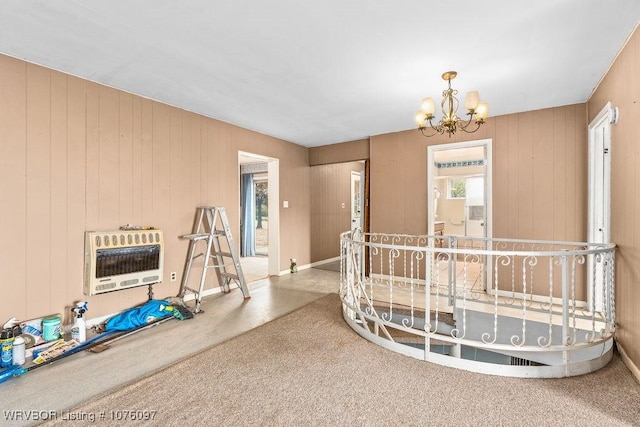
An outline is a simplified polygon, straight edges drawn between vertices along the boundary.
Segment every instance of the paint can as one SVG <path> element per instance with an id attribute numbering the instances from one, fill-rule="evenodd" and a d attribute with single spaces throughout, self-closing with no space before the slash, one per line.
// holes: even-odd
<path id="1" fill-rule="evenodd" d="M 14 338 L 12 329 L 3 329 L 0 333 L 0 367 L 10 367 L 12 364 L 12 358 Z"/>
<path id="2" fill-rule="evenodd" d="M 44 318 L 42 322 L 43 338 L 46 341 L 51 341 L 60 339 L 60 331 L 61 319 L 57 315 L 53 317 Z"/>

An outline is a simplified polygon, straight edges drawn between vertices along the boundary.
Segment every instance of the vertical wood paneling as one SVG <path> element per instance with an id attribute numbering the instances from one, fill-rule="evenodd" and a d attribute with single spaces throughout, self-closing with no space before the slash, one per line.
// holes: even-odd
<path id="1" fill-rule="evenodd" d="M 637 285 L 640 275 L 640 239 L 638 235 L 638 217 L 637 213 L 638 203 L 636 199 L 638 182 L 640 178 L 638 170 L 637 114 L 637 104 L 639 100 L 638 78 L 637 55 L 638 35 L 636 30 L 636 36 L 632 39 L 616 61 L 618 75 L 615 86 L 615 98 L 611 99 L 620 110 L 620 122 L 613 127 L 612 146 L 612 169 L 620 167 L 619 179 L 612 183 L 615 196 L 612 209 L 621 211 L 619 233 L 612 236 L 620 247 L 619 259 L 625 268 L 622 277 L 624 289 L 619 312 L 620 322 L 620 330 L 628 334 L 621 339 L 626 350 L 630 347 L 631 357 L 635 359 L 636 367 L 640 368 L 640 320 L 637 314 L 640 301 L 640 292 Z M 630 88 L 636 88 L 634 93 Z"/>
<path id="2" fill-rule="evenodd" d="M 132 124 L 131 161 L 131 190 L 132 194 L 131 201 L 131 221 L 136 224 L 141 224 L 142 212 L 142 147 L 142 104 L 141 99 L 137 97 L 133 97 L 131 106 L 132 110 Z"/>
<path id="3" fill-rule="evenodd" d="M 99 204 L 98 225 L 101 230 L 117 229 L 121 224 L 119 224 L 120 212 L 120 170 L 119 163 L 120 159 L 119 150 L 120 146 L 119 137 L 119 93 L 111 88 L 100 86 L 98 90 L 98 103 L 99 107 L 98 116 L 99 135 L 98 158 L 98 190 Z M 117 306 L 121 300 L 121 293 L 105 293 L 97 300 L 99 309 L 104 312 L 108 306 Z"/>
<path id="4" fill-rule="evenodd" d="M 118 225 L 124 225 L 130 223 L 135 223 L 134 219 L 133 189 L 133 96 L 125 93 L 121 93 L 118 100 L 119 104 L 118 109 L 119 118 L 118 123 L 119 132 L 118 136 L 119 148 L 118 152 L 119 156 L 118 167 L 119 178 L 118 182 L 119 186 L 118 192 L 119 198 L 118 204 L 119 208 Z"/>
<path id="5" fill-rule="evenodd" d="M 233 229 L 238 230 L 239 192 L 237 150 L 242 146 L 244 150 L 280 159 L 280 192 L 292 203 L 281 223 L 281 266 L 286 269 L 289 257 L 296 256 L 301 266 L 310 262 L 310 211 L 308 149 L 204 117 L 14 59 L 0 56 L 0 185 L 3 214 L 0 218 L 0 234 L 13 243 L 0 249 L 0 292 L 13 297 L 11 307 L 0 307 L 0 318 L 41 316 L 54 312 L 66 313 L 74 301 L 88 299 L 91 318 L 112 313 L 147 300 L 147 289 L 143 287 L 90 297 L 82 295 L 84 230 L 112 229 L 127 223 L 162 227 L 165 231 L 165 271 L 182 271 L 187 243 L 176 236 L 191 231 L 196 206 L 207 203 L 226 206 Z M 156 293 L 175 294 L 180 282 L 157 285 Z"/>
<path id="6" fill-rule="evenodd" d="M 209 165 L 211 164 L 209 160 L 209 151 L 210 153 L 209 145 L 210 123 L 206 121 L 202 123 L 200 131 L 201 135 L 200 140 L 200 149 L 199 170 L 201 171 L 200 184 L 199 204 L 205 205 L 207 204 L 209 183 L 208 179 L 209 173 Z"/>
<path id="7" fill-rule="evenodd" d="M 119 185 L 120 174 L 119 159 L 119 99 L 118 92 L 110 88 L 100 87 L 99 92 L 99 156 L 98 160 L 99 180 L 99 227 L 106 230 L 118 227 L 120 205 Z"/>
<path id="8" fill-rule="evenodd" d="M 508 190 L 509 186 L 509 157 L 508 134 L 508 120 L 504 117 L 496 118 L 495 139 L 492 143 L 493 145 L 493 157 L 492 161 L 493 167 L 493 190 L 492 194 L 493 202 L 492 210 L 494 219 L 493 224 L 493 234 L 495 237 L 508 235 L 509 231 L 508 228 L 509 218 L 508 209 L 504 209 L 509 206 Z"/>
<path id="9" fill-rule="evenodd" d="M 170 169 L 169 174 L 170 194 L 169 206 L 167 211 L 168 217 L 162 227 L 167 236 L 177 236 L 189 232 L 189 230 L 181 229 L 180 214 L 183 204 L 183 195 L 185 191 L 183 184 L 186 180 L 183 155 L 184 157 L 183 143 L 184 139 L 183 126 L 183 112 L 178 110 L 172 110 L 171 118 L 170 141 Z M 173 271 L 177 272 L 181 266 L 178 266 L 176 257 L 167 257 L 165 260 L 165 271 L 169 272 Z M 177 294 L 179 290 L 178 286 L 178 282 L 171 283 L 168 277 L 163 285 L 163 291 L 167 293 Z"/>
<path id="10" fill-rule="evenodd" d="M 239 217 L 238 208 L 239 204 L 236 195 L 239 194 L 239 177 L 237 167 L 238 162 L 237 157 L 237 151 L 233 149 L 235 142 L 236 134 L 232 132 L 232 125 L 224 124 L 220 128 L 219 139 L 217 143 L 217 154 L 218 168 L 216 175 L 216 180 L 217 196 L 221 205 L 226 207 L 230 221 Z M 231 177 L 236 177 L 236 179 L 223 180 L 219 178 L 220 176 Z M 239 134 L 244 134 L 244 132 L 239 132 Z M 239 227 L 236 234 L 239 233 Z"/>
<path id="11" fill-rule="evenodd" d="M 534 162 L 533 119 L 532 114 L 523 114 L 519 116 L 518 132 L 518 181 L 519 185 L 517 197 L 518 201 L 518 237 L 524 239 L 530 239 L 534 238 L 533 218 L 534 212 L 534 205 L 533 201 L 534 193 Z"/>
<path id="12" fill-rule="evenodd" d="M 0 211 L 0 229 L 4 241 L 12 243 L 0 245 L 0 294 L 6 297 L 10 295 L 13 313 L 7 312 L 0 318 L 9 319 L 19 313 L 26 313 L 28 305 L 26 276 L 27 272 L 26 258 L 27 250 L 25 237 L 27 228 L 26 215 L 26 187 L 27 155 L 26 134 L 27 86 L 26 63 L 0 55 L 0 195 Z M 1 102 L 4 98 L 8 102 Z"/>
<path id="13" fill-rule="evenodd" d="M 100 92 L 100 87 L 96 84 L 87 82 L 85 95 L 86 99 L 86 158 L 85 169 L 86 175 L 85 179 L 86 183 L 86 202 L 85 206 L 86 218 L 86 230 L 100 230 L 100 199 L 99 195 L 100 189 L 100 175 L 99 171 L 100 161 L 100 122 L 99 118 L 100 106 L 99 96 Z"/>
<path id="14" fill-rule="evenodd" d="M 520 217 L 519 206 L 520 190 L 519 171 L 520 147 L 518 143 L 519 127 L 519 120 L 518 115 L 509 115 L 507 118 L 507 137 L 508 139 L 506 143 L 508 151 L 507 157 L 508 159 L 508 203 L 507 207 L 508 217 L 508 234 L 495 236 L 498 237 L 511 237 L 520 236 L 519 225 Z"/>
<path id="15" fill-rule="evenodd" d="M 553 167 L 554 162 L 553 137 L 554 130 L 553 115 L 553 109 L 538 110 L 532 113 L 533 127 L 532 149 L 533 153 L 533 196 L 531 200 L 533 216 L 533 233 L 531 237 L 535 236 L 539 239 L 550 241 L 553 237 L 554 186 Z"/>
<path id="16" fill-rule="evenodd" d="M 578 230 L 575 225 L 579 223 L 578 219 L 577 192 L 573 190 L 579 183 L 577 179 L 577 166 L 578 159 L 576 155 L 577 150 L 583 145 L 587 144 L 587 140 L 577 140 L 576 135 L 577 128 L 576 117 L 577 106 L 569 106 L 564 109 L 566 124 L 564 131 L 564 141 L 562 141 L 563 156 L 565 161 L 564 174 L 565 179 L 564 188 L 565 228 L 566 240 L 571 241 L 579 241 L 587 239 L 585 234 L 583 238 L 579 231 L 586 233 L 586 229 L 584 230 Z M 584 116 L 585 109 L 581 108 L 582 112 Z"/>
<path id="17" fill-rule="evenodd" d="M 142 224 L 152 222 L 153 212 L 154 159 L 153 141 L 154 137 L 154 102 L 143 98 L 141 106 L 141 155 L 140 172 L 141 180 L 140 184 L 141 216 L 140 221 Z"/>
<path id="18" fill-rule="evenodd" d="M 586 109 L 584 105 L 577 106 L 579 112 L 576 116 L 575 126 L 573 126 L 575 138 L 575 152 L 576 178 L 574 184 L 574 194 L 576 198 L 576 214 L 572 218 L 576 223 L 576 235 L 578 241 L 583 241 L 587 239 L 587 215 L 583 212 L 587 212 L 588 194 L 588 171 L 586 166 L 588 163 L 588 142 L 586 115 Z"/>
<path id="19" fill-rule="evenodd" d="M 153 172 L 152 189 L 153 203 L 152 201 L 153 208 L 150 225 L 162 228 L 167 224 L 163 221 L 170 207 L 170 188 L 171 144 L 171 109 L 167 106 L 158 103 L 154 103 L 153 108 L 153 164 L 152 168 Z"/>
<path id="20" fill-rule="evenodd" d="M 67 96 L 67 193 L 67 231 L 66 242 L 67 264 L 67 281 L 66 285 L 67 305 L 84 299 L 83 290 L 83 276 L 84 260 L 82 254 L 77 248 L 84 248 L 84 236 L 86 217 L 86 183 L 85 179 L 86 163 L 86 105 L 85 98 L 86 88 L 85 81 L 74 77 L 68 77 Z"/>
<path id="21" fill-rule="evenodd" d="M 51 241 L 49 250 L 51 263 L 49 284 L 51 282 L 52 291 L 50 305 L 56 307 L 64 307 L 68 300 L 65 283 L 68 283 L 67 270 L 67 252 L 65 242 L 68 234 L 67 225 L 67 201 L 68 197 L 67 180 L 67 142 L 68 138 L 67 131 L 68 124 L 67 109 L 67 76 L 56 72 L 51 72 L 51 155 L 50 159 L 51 175 L 50 193 L 51 201 L 50 234 Z M 67 312 L 63 313 L 68 316 Z"/>
<path id="22" fill-rule="evenodd" d="M 427 165 L 425 161 L 428 154 L 426 148 L 421 144 L 416 144 L 414 140 L 405 134 L 401 141 L 401 145 L 400 150 L 406 153 L 403 163 L 405 165 L 402 169 L 403 173 L 403 179 L 406 184 L 404 187 L 407 193 L 404 198 L 403 209 L 407 223 L 416 224 L 415 230 L 417 234 L 426 234 L 427 230 L 427 217 L 422 213 L 427 211 L 427 183 Z"/>
<path id="23" fill-rule="evenodd" d="M 493 237 L 551 240 L 572 236 L 572 240 L 586 239 L 585 228 L 576 233 L 576 224 L 585 224 L 586 161 L 584 149 L 586 142 L 586 124 L 581 117 L 585 110 L 584 104 L 509 115 L 495 118 L 480 132 L 450 140 L 436 137 L 429 139 L 410 131 L 371 137 L 371 231 L 382 232 L 418 234 L 424 230 L 427 212 L 425 186 L 419 177 L 426 176 L 427 144 L 435 145 L 465 140 L 493 139 Z M 548 293 L 548 282 L 538 279 L 536 293 Z M 548 265 L 536 267 L 535 277 L 546 277 Z M 584 297 L 584 289 L 578 289 L 578 297 Z"/>
<path id="24" fill-rule="evenodd" d="M 364 164 L 359 162 L 350 162 L 346 163 L 317 165 L 310 168 L 310 192 L 312 196 L 310 200 L 311 216 L 310 221 L 312 247 L 311 248 L 311 262 L 317 262 L 339 256 L 339 234 L 350 229 L 351 225 L 351 171 L 364 171 Z"/>
<path id="25" fill-rule="evenodd" d="M 629 138 L 629 133 L 636 136 L 630 139 L 636 143 L 629 145 L 635 149 L 633 153 L 635 160 L 634 201 L 634 212 L 640 211 L 640 175 L 637 171 L 640 166 L 640 151 L 637 146 L 637 134 L 627 126 L 640 122 L 640 103 L 638 99 L 640 95 L 640 79 L 638 75 L 640 71 L 640 36 L 636 30 L 636 34 L 627 47 L 631 52 L 633 59 L 632 73 L 626 81 L 634 100 L 627 108 L 630 120 L 625 127 L 627 133 L 624 137 Z M 637 308 L 640 304 L 640 289 L 636 285 L 638 281 L 628 280 L 623 282 L 623 286 L 630 296 L 623 309 L 623 315 L 632 332 L 625 343 L 632 343 L 628 347 L 636 366 L 640 368 L 640 312 Z M 634 220 L 633 243 L 635 258 L 632 262 L 638 267 L 640 260 L 640 222 L 636 216 Z M 628 138 L 625 145 L 629 146 Z"/>
<path id="26" fill-rule="evenodd" d="M 216 176 L 216 170 L 218 170 L 218 164 L 219 156 L 217 156 L 217 148 L 219 132 L 219 127 L 217 123 L 213 122 L 207 122 L 205 138 L 203 140 L 203 144 L 206 149 L 205 153 L 206 167 L 204 174 L 203 181 L 205 182 L 203 198 L 206 205 L 215 205 L 220 203 L 216 198 L 218 191 Z"/>
<path id="27" fill-rule="evenodd" d="M 553 123 L 552 154 L 550 165 L 552 172 L 552 192 L 553 196 L 552 201 L 553 205 L 551 226 L 553 227 L 552 240 L 566 241 L 567 239 L 566 204 L 565 205 L 567 179 L 566 172 L 565 145 L 568 143 L 565 136 L 568 125 L 566 121 L 566 108 L 555 108 L 553 111 Z"/>
<path id="28" fill-rule="evenodd" d="M 51 263 L 51 255 L 48 249 L 51 243 L 51 88 L 50 71 L 33 65 L 27 65 L 26 153 L 27 157 L 26 172 L 27 177 L 26 194 L 26 216 L 27 226 L 25 235 L 26 243 L 27 271 L 26 278 L 28 307 L 27 314 L 31 318 L 50 310 L 52 290 L 50 285 Z"/>

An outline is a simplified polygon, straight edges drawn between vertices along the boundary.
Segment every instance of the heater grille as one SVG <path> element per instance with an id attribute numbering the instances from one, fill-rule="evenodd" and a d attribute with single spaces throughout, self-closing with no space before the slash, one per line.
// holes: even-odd
<path id="1" fill-rule="evenodd" d="M 163 260 L 163 235 L 161 230 L 119 230 L 117 231 L 86 231 L 85 236 L 85 276 L 84 291 L 85 295 L 91 295 L 162 282 Z"/>

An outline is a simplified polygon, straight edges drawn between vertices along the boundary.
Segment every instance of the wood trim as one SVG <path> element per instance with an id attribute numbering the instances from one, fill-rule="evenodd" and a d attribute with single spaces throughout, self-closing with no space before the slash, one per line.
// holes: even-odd
<path id="1" fill-rule="evenodd" d="M 620 343 L 616 339 L 616 347 L 620 355 L 622 360 L 625 365 L 631 372 L 631 373 L 639 384 L 640 382 L 640 368 L 638 368 L 630 358 Z"/>

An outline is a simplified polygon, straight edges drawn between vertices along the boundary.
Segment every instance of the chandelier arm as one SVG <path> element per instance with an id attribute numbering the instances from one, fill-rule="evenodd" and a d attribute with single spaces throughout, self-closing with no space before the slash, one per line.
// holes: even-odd
<path id="1" fill-rule="evenodd" d="M 432 120 L 433 119 L 428 119 L 429 125 L 434 132 L 431 134 L 427 134 L 426 131 L 428 129 L 425 125 L 425 127 L 421 127 L 419 128 L 422 133 L 424 137 L 430 137 L 434 136 L 439 133 L 442 134 L 444 130 L 441 130 L 439 126 L 437 127 L 433 125 Z"/>
<path id="2" fill-rule="evenodd" d="M 471 130 L 467 130 L 473 119 L 473 115 L 471 113 L 471 116 L 467 122 L 463 124 L 462 121 L 459 127 L 461 130 L 467 133 L 473 133 L 477 131 L 481 126 L 484 122 L 479 120 L 475 121 L 476 126 L 475 129 Z"/>
<path id="3" fill-rule="evenodd" d="M 469 117 L 469 119 L 465 121 L 461 119 L 458 119 L 458 125 L 460 129 L 466 132 L 466 130 L 473 120 L 474 114 L 476 113 L 472 112 L 468 112 L 467 114 Z"/>

